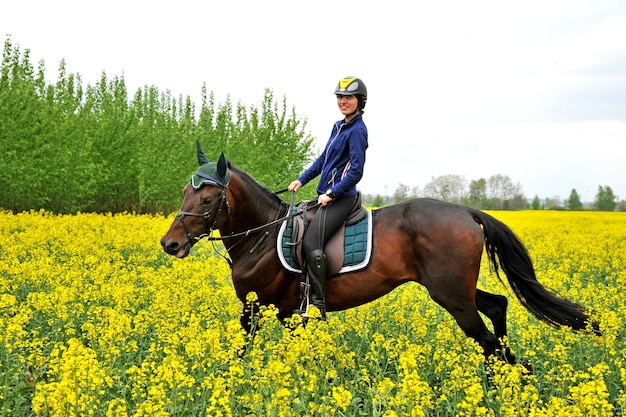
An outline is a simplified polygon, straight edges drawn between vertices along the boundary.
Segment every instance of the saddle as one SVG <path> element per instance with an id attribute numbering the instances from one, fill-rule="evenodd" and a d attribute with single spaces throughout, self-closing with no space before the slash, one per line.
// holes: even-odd
<path id="1" fill-rule="evenodd" d="M 356 243 L 361 254 L 357 260 L 361 261 L 358 266 L 363 267 L 368 263 L 371 250 L 371 233 L 367 233 L 371 230 L 371 220 L 368 212 L 362 203 L 361 195 L 359 194 L 351 211 L 344 223 L 325 245 L 324 250 L 326 254 L 330 277 L 354 268 L 346 268 L 347 264 L 355 265 L 351 258 L 352 254 L 346 253 L 346 248 L 350 251 L 356 250 L 351 243 Z M 289 266 L 284 254 L 290 249 L 290 255 L 295 263 L 302 269 L 304 264 L 302 249 L 302 241 L 307 227 L 319 207 L 315 200 L 306 200 L 299 203 L 294 209 L 298 212 L 302 212 L 302 216 L 295 216 L 283 225 L 279 234 L 279 244 L 283 247 L 278 249 L 283 265 L 294 272 L 302 272 L 293 269 L 293 265 Z"/>

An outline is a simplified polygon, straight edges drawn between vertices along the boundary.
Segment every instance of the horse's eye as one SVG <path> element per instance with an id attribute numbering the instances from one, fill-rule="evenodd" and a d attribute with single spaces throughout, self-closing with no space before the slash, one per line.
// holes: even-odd
<path id="1" fill-rule="evenodd" d="M 202 198 L 201 203 L 201 204 L 207 206 L 205 205 L 210 205 L 212 200 L 210 197 L 204 197 L 206 198 Z"/>

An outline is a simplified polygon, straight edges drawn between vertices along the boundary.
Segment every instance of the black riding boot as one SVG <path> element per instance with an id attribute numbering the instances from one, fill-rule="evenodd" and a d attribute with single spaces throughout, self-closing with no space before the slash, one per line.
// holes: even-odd
<path id="1" fill-rule="evenodd" d="M 308 254 L 306 258 L 306 267 L 310 285 L 309 290 L 309 305 L 312 305 L 318 308 L 321 314 L 321 319 L 326 321 L 326 311 L 325 298 L 326 282 L 328 275 L 327 259 L 323 251 L 318 249 Z M 302 316 L 305 317 L 309 317 L 307 308 Z"/>

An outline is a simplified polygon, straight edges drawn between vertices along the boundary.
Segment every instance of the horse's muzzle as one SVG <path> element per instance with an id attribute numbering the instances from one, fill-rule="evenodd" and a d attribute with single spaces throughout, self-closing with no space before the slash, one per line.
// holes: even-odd
<path id="1" fill-rule="evenodd" d="M 183 244 L 177 241 L 165 236 L 161 238 L 160 242 L 165 252 L 170 255 L 175 256 L 179 258 L 183 258 L 187 256 L 192 246 L 190 242 Z"/>

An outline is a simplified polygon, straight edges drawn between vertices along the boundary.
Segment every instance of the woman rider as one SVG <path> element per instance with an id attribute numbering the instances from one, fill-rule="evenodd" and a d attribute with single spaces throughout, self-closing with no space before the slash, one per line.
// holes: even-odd
<path id="1" fill-rule="evenodd" d="M 304 317 L 309 317 L 308 306 L 312 304 L 319 309 L 323 320 L 326 316 L 325 297 L 325 289 L 328 272 L 326 257 L 323 250 L 325 244 L 340 227 L 350 213 L 358 197 L 356 186 L 363 176 L 366 151 L 368 147 L 368 133 L 362 117 L 367 99 L 367 90 L 361 79 L 354 77 L 346 77 L 340 80 L 335 90 L 338 107 L 344 118 L 334 124 L 331 135 L 322 153 L 305 172 L 288 186 L 289 191 L 296 191 L 304 185 L 318 176 L 320 177 L 316 190 L 318 194 L 317 200 L 321 206 L 310 223 L 305 234 L 302 247 L 309 284 L 309 296 L 303 311 L 297 311 Z"/>

